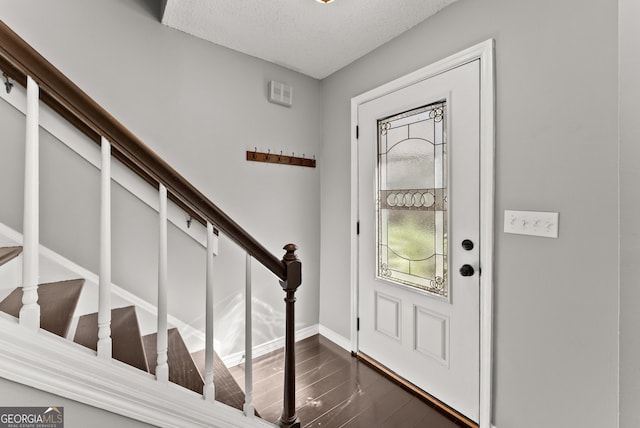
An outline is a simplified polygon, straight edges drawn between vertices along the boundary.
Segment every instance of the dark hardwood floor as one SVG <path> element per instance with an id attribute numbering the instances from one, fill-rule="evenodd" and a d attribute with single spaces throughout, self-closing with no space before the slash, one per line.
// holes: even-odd
<path id="1" fill-rule="evenodd" d="M 362 427 L 451 428 L 467 426 L 393 382 L 330 341 L 318 335 L 296 343 L 296 408 L 303 427 L 315 427 L 332 428 L 347 427 L 351 428 Z M 279 418 L 282 410 L 283 380 L 283 351 L 279 350 L 254 360 L 254 406 L 263 418 L 272 422 Z M 229 369 L 239 385 L 244 386 L 244 364 Z"/>

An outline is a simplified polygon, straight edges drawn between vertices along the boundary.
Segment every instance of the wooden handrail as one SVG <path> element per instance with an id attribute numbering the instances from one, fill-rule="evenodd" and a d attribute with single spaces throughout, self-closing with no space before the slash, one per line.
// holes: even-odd
<path id="1" fill-rule="evenodd" d="M 248 253 L 283 281 L 287 282 L 287 265 L 270 252 L 139 139 L 7 26 L 4 22 L 0 20 L 0 69 L 12 79 L 26 87 L 26 77 L 29 76 L 37 82 L 40 87 L 41 100 L 95 142 L 100 145 L 100 136 L 103 136 L 112 143 L 114 156 L 147 182 L 156 187 L 161 183 L 168 188 L 171 200 L 202 224 L 209 222 L 221 230 Z"/>

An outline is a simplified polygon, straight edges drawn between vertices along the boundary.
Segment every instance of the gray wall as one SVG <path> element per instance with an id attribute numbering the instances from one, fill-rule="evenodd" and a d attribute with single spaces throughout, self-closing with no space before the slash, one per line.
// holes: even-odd
<path id="1" fill-rule="evenodd" d="M 424 23 L 320 83 L 300 75 L 190 37 L 157 24 L 159 3 L 151 1 L 0 1 L 1 18 L 210 196 L 274 252 L 289 239 L 301 245 L 306 280 L 300 292 L 298 316 L 303 325 L 317 321 L 318 276 L 320 272 L 320 323 L 349 338 L 349 102 L 352 97 L 485 39 L 496 38 L 497 80 L 495 344 L 495 423 L 498 428 L 559 427 L 615 427 L 618 409 L 618 245 L 617 62 L 618 11 L 616 0 L 566 1 L 460 0 Z M 640 320 L 633 305 L 639 298 L 633 279 L 633 262 L 640 251 L 635 239 L 640 231 L 633 227 L 638 208 L 633 185 L 640 178 L 633 163 L 640 155 L 634 145 L 640 134 L 633 113 L 638 111 L 637 58 L 627 53 L 638 36 L 631 11 L 633 0 L 620 0 L 622 25 L 621 174 L 621 410 L 623 427 L 637 426 L 640 377 L 636 368 L 640 349 L 634 330 Z M 502 234 L 501 227 L 504 209 L 560 211 L 560 237 L 556 240 Z M 316 155 L 321 142 L 320 170 L 293 169 L 242 162 L 243 151 L 255 147 Z M 266 82 L 272 78 L 294 85 L 297 105 L 290 110 L 265 103 Z M 260 296 L 266 317 L 279 318 L 269 311 L 281 303 L 280 294 Z M 240 255 L 229 249 L 230 265 L 241 265 Z M 4 131 L 0 128 L 1 141 L 22 131 Z M 228 294 L 229 313 L 233 313 L 234 295 Z M 264 217 L 253 217 L 258 206 Z"/>
<path id="2" fill-rule="evenodd" d="M 640 401 L 640 336 L 637 331 L 640 324 L 640 288 L 638 284 L 637 266 L 640 259 L 640 226 L 638 222 L 640 215 L 640 201 L 638 189 L 640 177 L 640 123 L 637 117 L 640 110 L 640 85 L 637 80 L 640 75 L 640 30 L 637 25 L 640 14 L 640 3 L 635 0 L 619 0 L 620 32 L 620 227 L 620 401 L 620 428 L 632 428 L 640 426 L 640 411 L 637 406 Z"/>
<path id="3" fill-rule="evenodd" d="M 48 393 L 0 378 L 0 395 L 2 399 L 1 405 L 9 407 L 21 407 L 25 406 L 30 407 L 49 407 L 53 406 L 64 407 L 65 428 L 85 428 L 89 426 L 93 428 L 140 428 L 153 427 L 151 425 L 130 419 L 117 414 L 95 408 L 72 400 Z"/>
<path id="4" fill-rule="evenodd" d="M 508 0 L 460 0 L 433 17 L 323 81 L 322 215 L 321 284 L 320 323 L 349 338 L 349 244 L 350 98 L 488 38 L 496 39 L 497 108 L 495 256 L 495 327 L 494 422 L 498 428 L 581 427 L 615 427 L 617 418 L 618 315 L 617 200 L 617 2 L 613 0 L 577 0 L 528 2 Z M 504 209 L 560 211 L 560 235 L 557 240 L 505 234 L 501 232 Z"/>
<path id="5" fill-rule="evenodd" d="M 54 2 L 35 0 L 16 2 L 0 0 L 1 19 L 202 191 L 278 257 L 284 254 L 282 247 L 289 242 L 297 243 L 303 264 L 303 284 L 298 294 L 297 327 L 302 328 L 318 323 L 319 247 L 319 169 L 246 162 L 245 150 L 253 150 L 316 155 L 320 147 L 320 83 L 315 79 L 195 38 L 159 24 L 161 3 L 156 0 L 62 0 Z M 43 242 L 85 267 L 97 271 L 98 171 L 89 165 L 75 163 L 77 156 L 44 134 L 43 147 Z M 155 300 L 156 221 L 152 210 L 136 201 L 117 185 L 114 189 L 114 282 L 137 292 L 148 300 Z M 227 353 L 242 345 L 243 306 L 237 307 L 244 288 L 244 254 L 223 238 L 216 268 L 218 329 Z M 170 231 L 170 274 L 172 281 L 169 309 L 186 311 L 183 321 L 203 325 L 204 250 L 186 248 L 187 243 L 177 230 Z M 254 338 L 256 344 L 281 336 L 284 330 L 284 295 L 275 277 L 254 263 L 254 300 L 260 314 Z M 21 151 L 3 141 L 23 142 L 21 127 L 0 130 L 3 147 L 2 162 L 17 162 L 6 174 L 13 174 L 18 188 Z M 292 85 L 295 91 L 294 107 L 289 108 L 267 103 L 267 82 L 273 79 Z M 20 230 L 21 213 L 3 206 L 1 220 Z"/>

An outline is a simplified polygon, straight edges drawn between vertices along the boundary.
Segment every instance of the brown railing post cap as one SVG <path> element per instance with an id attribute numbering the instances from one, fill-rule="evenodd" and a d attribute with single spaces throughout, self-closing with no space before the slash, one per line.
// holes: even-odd
<path id="1" fill-rule="evenodd" d="M 298 248 L 295 244 L 291 243 L 289 243 L 282 248 L 286 250 L 286 254 L 283 256 L 283 260 L 286 261 L 294 261 L 299 259 L 295 253 L 295 252 Z"/>
<path id="2" fill-rule="evenodd" d="M 282 262 L 285 267 L 286 279 L 280 283 L 284 290 L 294 292 L 302 282 L 301 269 L 301 262 L 295 253 L 298 248 L 295 244 L 289 243 L 282 248 L 287 251 L 283 257 Z"/>

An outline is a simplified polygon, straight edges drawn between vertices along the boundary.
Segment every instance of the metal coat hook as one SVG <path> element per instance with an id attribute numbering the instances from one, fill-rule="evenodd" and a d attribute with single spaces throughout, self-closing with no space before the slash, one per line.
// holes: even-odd
<path id="1" fill-rule="evenodd" d="M 188 228 L 190 228 L 193 218 L 190 216 L 189 216 L 186 221 L 187 227 Z"/>
<path id="2" fill-rule="evenodd" d="M 269 148 L 267 155 L 266 154 L 266 159 L 269 160 L 270 154 L 270 150 Z"/>
<path id="3" fill-rule="evenodd" d="M 257 147 L 254 147 L 254 149 L 253 158 L 256 159 L 257 157 Z"/>
<path id="4" fill-rule="evenodd" d="M 5 78 L 5 82 L 4 83 L 6 90 L 7 94 L 11 94 L 10 93 L 13 87 L 13 84 L 9 79 L 8 75 L 5 73 L 3 73 L 3 77 Z"/>

